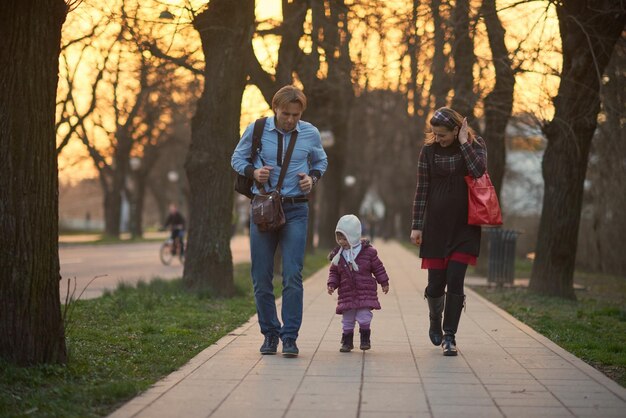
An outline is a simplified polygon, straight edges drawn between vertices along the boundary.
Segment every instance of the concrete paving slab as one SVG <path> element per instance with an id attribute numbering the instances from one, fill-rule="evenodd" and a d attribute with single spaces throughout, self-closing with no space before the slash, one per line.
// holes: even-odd
<path id="1" fill-rule="evenodd" d="M 504 416 L 500 410 L 495 406 L 484 406 L 462 405 L 450 405 L 440 404 L 438 405 L 433 405 L 432 410 L 432 416 L 435 418 L 448 418 L 471 417 L 484 417 L 489 418 L 494 417 L 502 417 Z"/>
<path id="2" fill-rule="evenodd" d="M 458 357 L 443 358 L 440 347 L 432 346 L 428 338 L 428 318 L 427 305 L 422 296 L 427 274 L 418 268 L 420 259 L 397 243 L 380 241 L 375 244 L 391 278 L 389 295 L 379 294 L 382 310 L 375 312 L 372 324 L 372 349 L 363 353 L 358 348 L 358 332 L 355 336 L 357 347 L 352 353 L 340 353 L 341 317 L 335 314 L 336 296 L 328 296 L 325 290 L 327 270 L 323 269 L 305 282 L 304 320 L 298 341 L 301 355 L 296 359 L 259 355 L 258 350 L 262 340 L 255 317 L 202 352 L 187 364 L 114 412 L 112 417 L 276 417 L 325 417 L 342 416 L 363 418 L 388 417 L 500 417 L 535 416 L 626 417 L 626 390 L 599 372 L 468 289 L 467 294 L 467 310 L 463 313 L 457 338 L 460 353 Z"/>

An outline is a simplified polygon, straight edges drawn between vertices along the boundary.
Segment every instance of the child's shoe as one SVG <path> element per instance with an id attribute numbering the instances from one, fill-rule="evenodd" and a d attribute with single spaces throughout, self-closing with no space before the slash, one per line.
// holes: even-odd
<path id="1" fill-rule="evenodd" d="M 363 350 L 369 350 L 371 347 L 370 339 L 371 329 L 365 329 L 367 330 L 360 329 L 360 349 Z"/>
<path id="2" fill-rule="evenodd" d="M 353 341 L 354 332 L 349 332 L 351 333 L 343 333 L 342 336 L 340 352 L 349 352 L 354 348 Z"/>

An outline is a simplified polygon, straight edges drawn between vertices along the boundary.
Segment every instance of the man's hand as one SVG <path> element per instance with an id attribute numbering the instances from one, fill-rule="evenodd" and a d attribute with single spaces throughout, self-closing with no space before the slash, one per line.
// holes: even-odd
<path id="1" fill-rule="evenodd" d="M 327 291 L 329 295 L 332 295 L 333 294 L 335 289 L 331 286 L 327 286 Z"/>
<path id="2" fill-rule="evenodd" d="M 413 244 L 417 246 L 420 246 L 422 242 L 422 231 L 420 230 L 412 230 L 411 232 L 410 239 Z"/>
<path id="3" fill-rule="evenodd" d="M 255 170 L 254 171 L 254 179 L 259 183 L 263 184 L 267 182 L 269 180 L 270 172 L 273 168 L 274 167 L 268 166 L 264 166 L 260 168 Z"/>
<path id="4" fill-rule="evenodd" d="M 299 186 L 301 190 L 305 193 L 309 193 L 312 189 L 313 185 L 313 180 L 310 176 L 305 173 L 298 173 L 299 178 L 300 176 Z"/>

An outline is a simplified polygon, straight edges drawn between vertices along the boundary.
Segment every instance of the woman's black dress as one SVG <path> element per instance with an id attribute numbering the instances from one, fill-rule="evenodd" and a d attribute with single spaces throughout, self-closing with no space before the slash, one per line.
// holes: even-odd
<path id="1" fill-rule="evenodd" d="M 481 230 L 480 226 L 468 225 L 468 192 L 464 177 L 469 174 L 459 143 L 455 141 L 452 145 L 443 148 L 437 143 L 424 147 L 429 168 L 429 184 L 420 251 L 420 258 L 445 258 L 456 252 L 478 256 L 480 250 Z"/>

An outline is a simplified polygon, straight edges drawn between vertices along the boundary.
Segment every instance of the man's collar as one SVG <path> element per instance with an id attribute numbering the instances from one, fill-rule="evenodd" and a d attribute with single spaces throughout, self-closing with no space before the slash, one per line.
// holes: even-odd
<path id="1" fill-rule="evenodd" d="M 276 130 L 276 131 L 284 134 L 284 132 L 277 127 L 276 122 L 276 116 L 275 116 L 268 118 L 267 123 L 269 131 L 270 130 Z M 301 121 L 302 120 L 298 121 L 294 130 L 299 132 L 300 133 L 302 128 L 301 123 Z M 288 132 L 286 132 L 286 133 L 290 133 Z"/>

